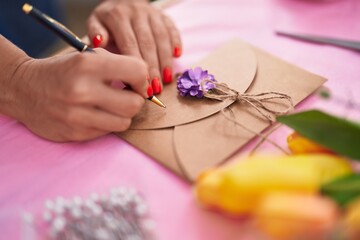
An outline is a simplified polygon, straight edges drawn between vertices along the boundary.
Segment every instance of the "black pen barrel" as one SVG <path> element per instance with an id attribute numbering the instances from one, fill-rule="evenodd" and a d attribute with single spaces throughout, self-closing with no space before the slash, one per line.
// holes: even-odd
<path id="1" fill-rule="evenodd" d="M 70 45 L 77 49 L 79 51 L 92 51 L 86 49 L 86 44 L 85 44 L 75 37 L 74 34 L 69 31 L 60 23 L 43 13 L 39 10 L 33 7 L 31 11 L 28 14 L 35 18 L 35 19 L 43 25 L 65 41 Z"/>

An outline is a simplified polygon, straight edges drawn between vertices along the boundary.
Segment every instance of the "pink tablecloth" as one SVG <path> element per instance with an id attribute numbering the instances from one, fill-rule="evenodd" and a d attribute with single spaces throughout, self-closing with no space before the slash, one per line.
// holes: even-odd
<path id="1" fill-rule="evenodd" d="M 209 239 L 242 239 L 242 226 L 239 222 L 199 208 L 193 199 L 191 186 L 184 182 L 142 153 L 114 136 L 109 135 L 90 142 L 61 144 L 45 141 L 35 136 L 19 123 L 6 117 L 0 117 L 0 238 L 9 239 L 20 239 L 21 213 L 26 210 L 39 215 L 45 200 L 60 196 L 70 197 L 75 195 L 86 196 L 95 191 L 102 193 L 115 186 L 125 186 L 134 187 L 144 194 L 150 207 L 151 213 L 157 224 L 156 230 L 159 239 Z M 183 36 L 184 56 L 176 62 L 176 69 L 181 69 L 196 61 L 224 42 L 234 37 L 238 37 L 305 69 L 324 76 L 330 80 L 326 84 L 335 98 L 360 103 L 360 53 L 329 46 L 305 43 L 276 36 L 274 30 L 279 29 L 297 32 L 311 33 L 360 40 L 360 0 L 321 1 L 279 0 L 185 0 L 167 10 L 178 26 Z M 301 104 L 301 109 L 316 107 L 355 119 L 359 119 L 359 109 L 348 109 L 337 101 L 325 101 L 312 97 Z M 289 130 L 284 127 L 271 136 L 282 145 Z M 271 149 L 271 146 L 266 145 L 262 148 Z"/>

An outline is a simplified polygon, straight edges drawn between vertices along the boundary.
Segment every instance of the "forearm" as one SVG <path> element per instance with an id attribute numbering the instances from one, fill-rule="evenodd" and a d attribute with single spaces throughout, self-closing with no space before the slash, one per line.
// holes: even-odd
<path id="1" fill-rule="evenodd" d="M 5 38 L 0 34 L 0 50 L 1 54 L 0 61 L 0 113 L 14 117 L 12 109 L 14 107 L 14 103 L 16 99 L 16 87 L 20 79 L 16 79 L 15 77 L 23 63 L 27 62 L 31 59 L 28 55 Z"/>

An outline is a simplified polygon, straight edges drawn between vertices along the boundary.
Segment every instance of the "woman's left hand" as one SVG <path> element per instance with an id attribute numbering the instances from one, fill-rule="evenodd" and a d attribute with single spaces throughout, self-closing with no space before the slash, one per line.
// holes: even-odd
<path id="1" fill-rule="evenodd" d="M 88 34 L 93 43 L 94 47 L 102 47 L 109 48 L 113 42 L 121 54 L 132 56 L 143 59 L 148 65 L 148 71 L 150 78 L 151 84 L 155 93 L 160 93 L 162 89 L 162 83 L 170 83 L 172 80 L 172 63 L 173 57 L 180 57 L 182 49 L 180 35 L 177 29 L 171 19 L 163 14 L 161 10 L 155 8 L 146 1 L 142 0 L 133 1 L 125 0 L 106 0 L 97 6 L 88 20 Z"/>

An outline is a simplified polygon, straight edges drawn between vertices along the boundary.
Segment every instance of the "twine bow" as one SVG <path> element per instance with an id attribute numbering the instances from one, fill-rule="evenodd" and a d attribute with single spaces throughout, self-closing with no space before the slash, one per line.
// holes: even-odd
<path id="1" fill-rule="evenodd" d="M 242 94 L 235 90 L 229 87 L 227 84 L 223 83 L 215 82 L 209 79 L 203 79 L 200 83 L 200 85 L 204 94 L 204 97 L 220 101 L 229 100 L 237 101 L 241 103 L 245 103 L 248 104 L 256 110 L 260 115 L 271 123 L 275 122 L 274 116 L 278 116 L 286 114 L 293 110 L 294 106 L 292 99 L 289 95 L 283 93 L 277 92 L 272 91 L 263 93 L 255 94 L 246 93 Z M 231 116 L 225 113 L 225 109 L 222 109 L 221 112 L 225 118 L 231 121 L 240 126 L 251 133 L 261 138 L 261 140 L 251 151 L 250 155 L 254 153 L 257 148 L 265 141 L 267 141 L 282 151 L 286 154 L 289 153 L 279 145 L 273 141 L 268 139 L 268 135 L 273 132 L 271 131 L 267 134 L 258 133 L 249 128 L 241 122 L 237 121 L 230 108 L 228 109 L 232 112 Z M 282 110 L 273 109 L 265 104 L 275 100 L 283 100 L 283 104 L 287 107 Z M 208 92 L 204 90 L 204 85 L 209 82 L 216 86 Z"/>
<path id="2" fill-rule="evenodd" d="M 246 103 L 253 107 L 258 113 L 270 122 L 274 122 L 274 116 L 284 115 L 290 112 L 294 107 L 292 99 L 289 95 L 283 93 L 277 92 L 272 91 L 263 93 L 255 94 L 246 93 L 242 94 L 235 90 L 231 88 L 226 84 L 217 82 L 207 79 L 203 79 L 200 84 L 202 89 L 204 93 L 204 97 L 220 101 L 228 100 L 228 99 L 242 103 Z M 286 108 L 282 110 L 273 109 L 265 104 L 274 100 L 284 100 L 284 104 L 286 105 Z M 208 92 L 204 90 L 204 85 L 209 82 L 216 86 Z"/>

